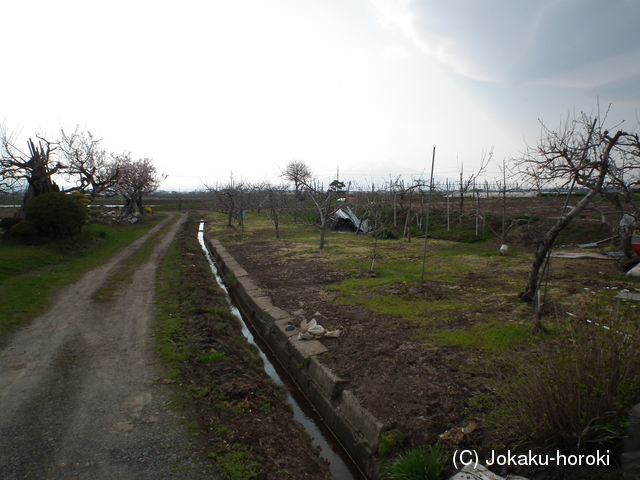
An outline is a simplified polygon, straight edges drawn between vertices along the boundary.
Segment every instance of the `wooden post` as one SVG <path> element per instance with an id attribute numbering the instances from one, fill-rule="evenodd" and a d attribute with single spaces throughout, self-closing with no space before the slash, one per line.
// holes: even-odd
<path id="1" fill-rule="evenodd" d="M 425 222 L 425 235 L 423 247 L 423 256 L 421 278 L 421 282 L 424 282 L 424 274 L 426 258 L 426 250 L 428 233 L 431 202 L 433 187 L 433 174 L 435 159 L 436 146 L 434 146 L 433 149 L 431 170 L 427 211 Z"/>

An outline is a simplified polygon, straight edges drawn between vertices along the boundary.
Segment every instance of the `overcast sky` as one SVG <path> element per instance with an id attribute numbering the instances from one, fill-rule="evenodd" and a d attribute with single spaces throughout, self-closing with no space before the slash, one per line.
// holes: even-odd
<path id="1" fill-rule="evenodd" d="M 159 171 L 170 175 L 161 188 L 189 190 L 234 179 L 250 181 L 273 180 L 292 159 L 305 161 L 324 179 L 334 178 L 338 167 L 341 180 L 382 183 L 391 174 L 429 172 L 432 149 L 436 145 L 436 174 L 455 179 L 462 165 L 466 173 L 476 169 L 482 155 L 493 147 L 495 163 L 514 156 L 540 138 L 540 119 L 553 128 L 572 110 L 591 112 L 611 104 L 610 122 L 634 131 L 640 105 L 640 0 L 483 0 L 179 0 L 4 0 L 0 6 L 0 41 L 3 49 L 0 71 L 0 120 L 22 148 L 35 133 L 56 139 L 61 128 L 72 130 L 78 125 L 102 139 L 109 152 L 130 151 L 134 158 L 152 157 Z"/>

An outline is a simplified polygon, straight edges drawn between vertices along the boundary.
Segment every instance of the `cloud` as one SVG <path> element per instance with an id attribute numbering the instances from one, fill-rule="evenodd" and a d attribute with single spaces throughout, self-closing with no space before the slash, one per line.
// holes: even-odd
<path id="1" fill-rule="evenodd" d="M 428 55 L 447 65 L 457 74 L 477 80 L 501 83 L 551 85 L 591 88 L 638 75 L 637 59 L 640 54 L 640 37 L 636 34 L 640 17 L 640 3 L 626 0 L 586 0 L 579 2 L 568 0 L 547 0 L 535 2 L 515 2 L 511 0 L 452 0 L 445 2 L 430 0 L 423 1 L 405 0 L 370 0 L 377 10 L 382 24 L 400 29 L 407 39 Z"/>
<path id="2" fill-rule="evenodd" d="M 623 82 L 629 79 L 640 78 L 640 50 L 616 55 L 605 58 L 601 58 L 590 62 L 586 62 L 579 66 L 533 82 L 533 84 L 567 87 L 593 89 L 597 87 L 609 84 Z"/>
<path id="3" fill-rule="evenodd" d="M 386 44 L 380 53 L 381 58 L 393 59 L 397 59 L 409 57 L 405 47 L 401 45 L 394 45 Z"/>

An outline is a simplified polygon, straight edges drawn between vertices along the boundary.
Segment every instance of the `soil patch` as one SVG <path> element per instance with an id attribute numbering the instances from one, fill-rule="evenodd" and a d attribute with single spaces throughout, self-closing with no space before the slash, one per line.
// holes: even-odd
<path id="1" fill-rule="evenodd" d="M 360 306 L 339 304 L 330 286 L 352 278 L 364 277 L 371 274 L 333 266 L 322 256 L 307 252 L 303 255 L 295 255 L 296 244 L 285 240 L 240 240 L 230 232 L 227 236 L 217 231 L 216 236 L 230 253 L 247 271 L 258 286 L 268 291 L 274 304 L 292 313 L 297 311 L 307 319 L 314 317 L 328 329 L 342 329 L 341 338 L 325 338 L 320 341 L 330 350 L 320 358 L 348 383 L 363 406 L 384 424 L 384 431 L 400 431 L 405 436 L 394 452 L 406 447 L 435 443 L 446 431 L 468 425 L 468 421 L 476 421 L 483 408 L 477 400 L 492 395 L 492 382 L 503 376 L 501 356 L 489 355 L 482 351 L 443 346 L 424 338 L 425 327 L 392 315 L 384 315 Z M 423 285 L 382 285 L 378 291 L 367 290 L 363 295 L 386 295 L 409 300 L 419 299 L 440 300 L 464 296 L 465 301 L 481 307 L 482 315 L 511 319 L 516 323 L 525 317 L 513 291 L 513 302 L 498 301 L 486 291 L 487 284 L 498 290 L 507 288 L 493 271 L 488 270 L 460 274 L 453 283 L 428 280 Z M 599 278 L 583 278 L 584 270 L 594 268 L 579 261 L 558 259 L 553 266 L 555 276 L 569 282 L 567 293 L 574 293 L 590 285 L 602 287 L 610 283 L 622 289 L 625 282 L 614 261 L 597 263 Z M 471 329 L 477 322 L 477 310 L 458 312 L 454 315 L 433 313 L 427 328 L 442 330 Z M 471 448 L 483 452 L 496 445 L 494 433 L 479 421 L 478 428 L 447 446 L 452 449 Z M 534 479 L 568 479 L 567 472 L 550 469 L 537 470 L 517 468 L 500 472 L 524 475 Z M 555 302 L 552 308 L 563 309 L 562 304 Z M 522 276 L 523 289 L 526 279 Z"/>
<path id="2" fill-rule="evenodd" d="M 360 402 L 385 424 L 385 430 L 398 429 L 403 432 L 411 432 L 411 442 L 417 444 L 434 442 L 440 434 L 452 426 L 463 422 L 466 403 L 473 392 L 482 387 L 478 379 L 470 376 L 456 382 L 451 382 L 451 372 L 459 370 L 456 366 L 474 361 L 456 349 L 440 348 L 412 340 L 416 327 L 390 316 L 379 315 L 361 307 L 336 305 L 325 287 L 346 278 L 347 273 L 333 270 L 325 263 L 312 258 L 300 259 L 285 259 L 283 264 L 272 265 L 270 259 L 281 257 L 280 252 L 287 249 L 287 242 L 256 242 L 258 243 L 225 245 L 229 251 L 251 275 L 258 285 L 269 291 L 274 303 L 289 312 L 303 310 L 309 320 L 316 311 L 328 320 L 322 324 L 331 329 L 341 329 L 343 333 L 339 339 L 326 338 L 322 340 L 331 352 L 321 359 L 342 378 L 350 382 L 350 388 L 355 390 Z M 440 285 L 426 285 L 398 292 L 387 290 L 385 294 L 398 294 L 410 296 L 438 296 Z"/>

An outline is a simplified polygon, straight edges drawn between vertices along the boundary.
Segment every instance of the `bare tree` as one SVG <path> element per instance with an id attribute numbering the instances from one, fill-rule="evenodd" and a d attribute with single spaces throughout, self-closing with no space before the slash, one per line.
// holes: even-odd
<path id="1" fill-rule="evenodd" d="M 115 187 L 119 179 L 119 173 L 118 164 L 100 145 L 101 140 L 97 139 L 89 132 L 83 132 L 76 128 L 75 132 L 68 134 L 61 129 L 60 151 L 66 162 L 66 168 L 65 173 L 68 180 L 77 183 L 71 190 L 76 190 L 86 194 L 92 198 L 111 195 L 115 194 Z"/>
<path id="2" fill-rule="evenodd" d="M 493 156 L 493 146 L 488 150 L 483 150 L 480 161 L 479 167 L 477 171 L 473 171 L 464 179 L 464 164 L 460 164 L 459 175 L 460 178 L 459 187 L 460 215 L 459 220 L 461 226 L 462 222 L 464 207 L 465 195 L 473 188 L 475 193 L 475 186 L 476 182 L 485 171 Z"/>
<path id="3" fill-rule="evenodd" d="M 302 161 L 298 161 L 294 159 L 294 161 L 288 163 L 280 176 L 286 180 L 294 183 L 294 192 L 296 197 L 300 199 L 302 188 L 305 185 L 311 180 L 313 173 L 310 167 Z"/>
<path id="4" fill-rule="evenodd" d="M 0 131 L 0 189 L 9 192 L 16 192 L 26 187 L 26 192 L 23 198 L 22 207 L 17 215 L 21 216 L 28 203 L 36 197 L 44 193 L 61 191 L 59 187 L 52 178 L 66 167 L 62 163 L 53 161 L 53 154 L 57 147 L 55 142 L 51 142 L 39 136 L 37 144 L 30 138 L 28 142 L 28 153 L 24 153 L 17 148 L 5 130 Z"/>
<path id="5" fill-rule="evenodd" d="M 178 205 L 179 212 L 180 211 L 182 211 L 183 194 L 179 191 L 172 191 L 171 193 L 171 197 Z"/>
<path id="6" fill-rule="evenodd" d="M 503 158 L 502 166 L 499 167 L 502 178 L 495 183 L 496 191 L 500 199 L 501 211 L 501 222 L 500 229 L 496 228 L 478 211 L 478 217 L 500 241 L 501 246 L 507 244 L 508 235 L 511 230 L 518 225 L 532 221 L 527 218 L 513 218 L 508 222 L 507 207 L 510 200 L 509 194 L 512 193 L 513 186 L 509 187 L 507 180 L 507 167 L 506 162 Z M 492 190 L 488 182 L 485 182 L 485 189 L 488 197 Z M 516 182 L 515 189 L 519 188 Z"/>
<path id="7" fill-rule="evenodd" d="M 205 185 L 206 190 L 209 192 L 211 199 L 211 206 L 214 211 L 218 211 L 226 215 L 227 215 L 227 227 L 233 227 L 232 220 L 235 213 L 236 215 L 236 185 L 234 184 L 233 173 L 231 173 L 230 181 L 225 185 L 220 185 L 216 184 L 215 186 Z"/>
<path id="8" fill-rule="evenodd" d="M 412 216 L 416 213 L 412 210 L 413 194 L 416 189 L 421 195 L 424 187 L 429 184 L 421 178 L 412 178 L 412 183 L 407 183 L 399 177 L 389 186 L 393 193 L 394 225 L 395 226 L 398 214 L 405 216 L 402 239 L 411 242 L 411 233 L 410 229 Z M 408 200 L 408 204 L 404 205 L 406 200 Z"/>
<path id="9" fill-rule="evenodd" d="M 640 192 L 640 178 L 637 172 L 640 171 L 640 147 L 637 135 L 619 130 L 612 135 L 603 125 L 606 115 L 602 118 L 589 116 L 583 113 L 577 118 L 570 118 L 556 130 L 550 130 L 542 123 L 542 138 L 537 147 L 528 149 L 522 158 L 515 162 L 522 173 L 539 184 L 541 182 L 572 189 L 576 185 L 586 190 L 586 194 L 573 206 L 566 205 L 556 222 L 539 242 L 535 255 L 530 268 L 526 288 L 520 295 L 521 301 L 532 302 L 537 294 L 540 270 L 561 231 L 588 206 L 590 201 L 598 194 L 602 194 L 606 197 L 620 197 L 621 192 Z"/>
<path id="10" fill-rule="evenodd" d="M 246 211 L 254 209 L 257 205 L 256 199 L 258 189 L 256 185 L 245 182 L 241 182 L 236 185 L 235 192 L 235 200 L 238 218 L 238 222 L 241 228 L 241 233 L 244 234 L 245 220 Z"/>
<path id="11" fill-rule="evenodd" d="M 39 136 L 37 144 L 30 138 L 28 142 L 28 155 L 17 149 L 5 129 L 0 128 L 0 190 L 14 191 L 26 189 L 21 214 L 27 204 L 34 198 L 44 193 L 61 191 L 54 179 L 56 175 L 65 175 L 68 182 L 76 183 L 66 191 L 79 191 L 94 197 L 101 196 L 123 195 L 127 203 L 125 215 L 132 215 L 142 210 L 142 197 L 156 191 L 166 176 L 158 174 L 150 159 L 132 160 L 130 154 L 118 155 L 109 155 L 100 146 L 100 140 L 94 138 L 90 132 L 80 132 L 78 128 L 69 135 L 63 129 L 61 142 L 51 142 Z M 60 161 L 54 161 L 53 156 L 56 151 L 62 155 Z"/>
<path id="12" fill-rule="evenodd" d="M 238 223 L 242 228 L 244 234 L 244 215 L 246 210 L 255 205 L 254 201 L 257 189 L 254 185 L 242 182 L 235 182 L 233 172 L 231 172 L 229 183 L 221 186 L 217 185 L 215 187 L 204 185 L 212 197 L 214 209 L 221 211 L 228 217 L 227 227 L 233 227 L 233 220 L 234 216 L 238 219 Z"/>
<path id="13" fill-rule="evenodd" d="M 304 183 L 304 192 L 308 194 L 314 205 L 317 215 L 317 221 L 313 224 L 320 229 L 319 249 L 324 249 L 326 228 L 327 228 L 329 219 L 345 204 L 344 200 L 346 199 L 348 192 L 345 183 L 335 180 L 330 183 L 329 188 L 325 190 L 324 185 L 318 181 Z"/>
<path id="14" fill-rule="evenodd" d="M 281 218 L 288 210 L 291 197 L 290 191 L 286 185 L 282 185 L 264 184 L 261 189 L 263 198 L 261 204 L 265 209 L 267 217 L 269 218 L 275 229 L 275 235 L 278 240 L 280 237 L 280 232 L 279 227 Z"/>

